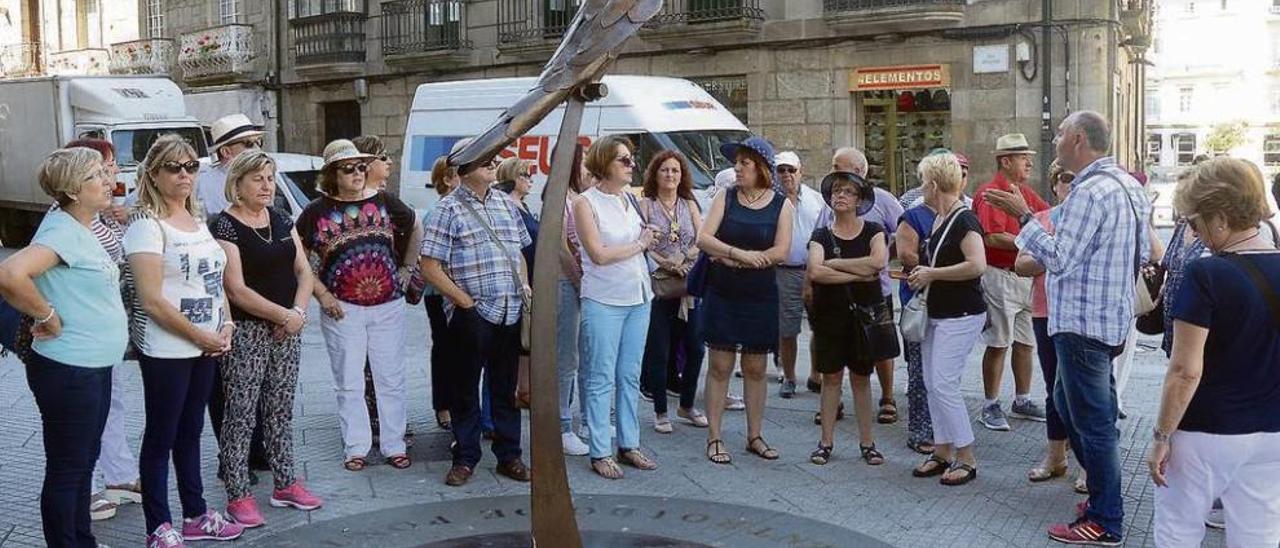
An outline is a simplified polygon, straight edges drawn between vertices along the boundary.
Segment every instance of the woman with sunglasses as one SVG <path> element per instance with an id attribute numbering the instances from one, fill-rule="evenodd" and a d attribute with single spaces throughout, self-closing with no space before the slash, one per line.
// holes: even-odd
<path id="1" fill-rule="evenodd" d="M 316 182 L 323 196 L 308 204 L 295 224 L 305 250 L 319 257 L 314 291 L 323 312 L 321 323 L 335 383 L 344 448 L 344 467 L 351 472 L 364 470 L 372 443 L 370 418 L 363 400 L 365 389 L 364 367 L 367 356 L 375 384 L 380 430 L 379 447 L 388 464 L 400 470 L 411 466 L 404 438 L 406 426 L 404 346 L 405 341 L 402 273 L 409 271 L 404 254 L 397 253 L 395 242 L 396 233 L 420 234 L 415 212 L 396 197 L 366 187 L 369 162 L 377 157 L 359 151 L 350 140 L 334 140 L 323 150 L 324 164 Z M 418 248 L 411 236 L 407 249 Z"/>
<path id="2" fill-rule="evenodd" d="M 582 194 L 574 203 L 575 226 L 580 240 L 583 271 L 581 294 L 581 359 L 588 370 L 585 406 L 590 435 L 589 443 L 592 471 L 607 479 L 620 479 L 624 476 L 619 462 L 641 470 L 655 470 L 658 464 L 641 452 L 638 413 L 641 364 L 649 321 L 652 293 L 645 253 L 654 243 L 654 231 L 644 223 L 637 209 L 637 202 L 625 189 L 631 183 L 634 164 L 631 144 L 624 138 L 613 136 L 597 139 L 586 152 L 586 167 L 600 183 Z M 608 433 L 611 403 L 616 410 L 618 448 L 615 456 Z"/>
<path id="3" fill-rule="evenodd" d="M 167 135 L 155 140 L 138 170 L 139 214 L 125 233 L 124 245 L 137 292 L 132 339 L 138 350 L 144 390 L 146 420 L 139 463 L 149 548 L 182 546 L 184 541 L 207 540 L 233 540 L 241 535 L 243 527 L 226 521 L 218 512 L 208 509 L 203 497 L 200 444 L 204 415 L 220 357 L 230 350 L 234 327 L 222 283 L 227 257 L 199 216 L 192 188 L 199 165 L 194 149 L 179 136 Z M 182 531 L 173 529 L 169 506 L 168 476 L 171 455 L 183 508 Z"/>
<path id="4" fill-rule="evenodd" d="M 500 163 L 496 174 L 497 178 L 494 188 L 503 192 L 514 202 L 522 220 L 532 240 L 531 244 L 522 248 L 521 252 L 531 273 L 534 268 L 534 259 L 540 223 L 537 218 L 530 210 L 525 201 L 531 190 L 535 166 L 533 161 L 511 157 Z M 519 407 L 528 409 L 530 405 L 529 396 L 529 353 L 522 350 L 520 360 L 517 385 L 516 402 Z"/>
<path id="5" fill-rule="evenodd" d="M 112 398 L 112 371 L 124 353 L 127 342 L 126 317 L 120 294 L 118 264 L 93 234 L 98 215 L 110 204 L 115 174 L 103 165 L 101 154 L 88 148 L 59 149 L 46 158 L 38 170 L 40 188 L 58 203 L 61 209 L 47 213 L 30 245 L 0 264 L 0 296 L 35 322 L 26 329 L 34 338 L 29 352 L 19 353 L 25 363 L 28 383 L 40 413 L 44 451 L 44 480 L 40 495 L 41 520 L 46 544 L 52 547 L 96 546 L 90 526 L 90 486 Z"/>

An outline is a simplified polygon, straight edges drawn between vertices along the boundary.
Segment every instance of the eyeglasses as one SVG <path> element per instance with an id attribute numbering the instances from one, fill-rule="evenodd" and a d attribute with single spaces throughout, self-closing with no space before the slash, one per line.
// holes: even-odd
<path id="1" fill-rule="evenodd" d="M 789 166 L 779 166 L 776 171 L 780 174 L 793 174 L 798 172 L 797 168 Z"/>
<path id="2" fill-rule="evenodd" d="M 184 163 L 180 163 L 175 161 L 169 161 L 162 163 L 160 167 L 168 173 L 171 174 L 179 174 L 182 170 L 193 175 L 197 173 L 199 169 L 199 162 L 196 160 L 192 160 Z"/>
<path id="3" fill-rule="evenodd" d="M 619 163 L 626 167 L 634 167 L 635 165 L 633 158 L 629 155 L 622 155 L 615 158 Z"/>
<path id="4" fill-rule="evenodd" d="M 231 146 L 238 145 L 247 148 L 261 148 L 263 144 L 262 139 L 246 139 L 242 140 L 238 140 L 231 143 L 227 146 Z"/>
<path id="5" fill-rule="evenodd" d="M 856 188 L 850 187 L 841 187 L 832 190 L 832 197 L 836 196 L 843 195 L 851 197 L 855 197 L 859 194 Z"/>
<path id="6" fill-rule="evenodd" d="M 348 164 L 339 166 L 337 170 L 342 173 L 348 175 L 358 172 L 363 174 L 367 172 L 368 166 L 364 163 L 357 163 L 355 164 Z"/>

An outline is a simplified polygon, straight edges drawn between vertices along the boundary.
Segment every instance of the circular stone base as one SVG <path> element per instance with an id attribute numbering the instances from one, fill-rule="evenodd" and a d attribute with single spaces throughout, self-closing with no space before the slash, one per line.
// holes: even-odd
<path id="1" fill-rule="evenodd" d="M 575 510 L 584 548 L 676 547 L 713 547 L 758 548 L 782 546 L 879 548 L 890 546 L 873 538 L 826 523 L 771 510 L 699 500 L 621 495 L 580 495 L 575 498 Z M 528 495 L 467 499 L 384 509 L 305 525 L 267 535 L 251 532 L 240 542 L 252 547 L 308 547 L 448 548 L 531 547 Z M 556 547 L 554 539 L 541 545 Z"/>

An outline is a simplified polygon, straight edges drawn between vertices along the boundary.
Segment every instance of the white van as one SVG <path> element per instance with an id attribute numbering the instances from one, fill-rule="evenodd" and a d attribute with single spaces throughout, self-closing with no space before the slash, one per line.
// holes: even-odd
<path id="1" fill-rule="evenodd" d="M 673 148 L 688 157 L 696 196 L 705 210 L 714 186 L 715 173 L 733 165 L 718 152 L 721 143 L 741 140 L 749 135 L 746 126 L 698 85 L 683 79 L 641 76 L 606 76 L 603 80 L 609 91 L 607 98 L 586 105 L 579 139 L 587 145 L 601 135 L 626 135 L 637 147 L 634 185 L 640 186 L 648 161 L 656 152 Z M 456 141 L 482 133 L 502 112 L 535 86 L 536 78 L 507 78 L 422 84 L 417 89 L 406 127 L 400 181 L 400 199 L 422 211 L 439 199 L 430 182 L 430 171 L 437 158 L 448 153 Z M 550 167 L 550 160 L 564 111 L 563 105 L 500 154 L 504 157 L 516 156 L 535 161 L 537 174 L 527 202 L 533 212 L 540 212 L 540 198 Z"/>

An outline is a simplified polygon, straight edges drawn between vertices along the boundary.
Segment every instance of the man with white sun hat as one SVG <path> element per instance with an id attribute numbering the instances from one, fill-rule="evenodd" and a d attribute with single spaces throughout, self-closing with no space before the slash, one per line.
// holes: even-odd
<path id="1" fill-rule="evenodd" d="M 247 150 L 261 148 L 263 132 L 261 127 L 252 123 L 245 114 L 232 114 L 218 119 L 211 127 L 211 134 L 213 141 L 210 147 L 215 165 L 200 174 L 196 180 L 196 197 L 202 202 L 206 215 L 211 218 L 231 206 L 225 197 L 226 168 L 235 157 Z"/>

